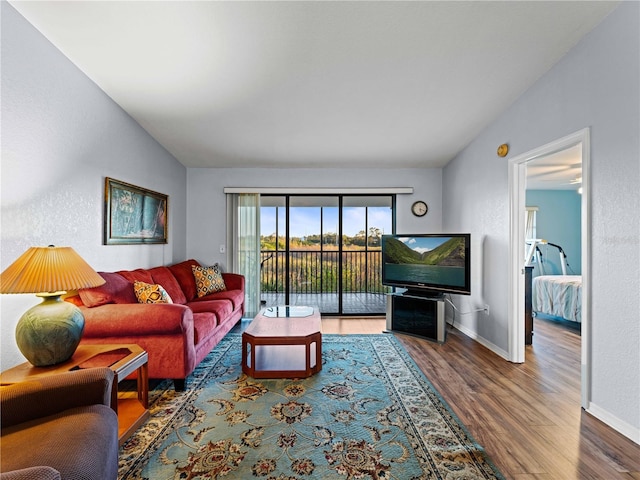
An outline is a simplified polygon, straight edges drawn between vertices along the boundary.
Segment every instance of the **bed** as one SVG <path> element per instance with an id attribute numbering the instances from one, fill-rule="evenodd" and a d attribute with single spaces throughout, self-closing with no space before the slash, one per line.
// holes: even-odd
<path id="1" fill-rule="evenodd" d="M 532 285 L 532 309 L 535 314 L 543 314 L 561 318 L 568 321 L 581 323 L 581 303 L 582 283 L 580 275 L 541 275 L 533 278 Z"/>

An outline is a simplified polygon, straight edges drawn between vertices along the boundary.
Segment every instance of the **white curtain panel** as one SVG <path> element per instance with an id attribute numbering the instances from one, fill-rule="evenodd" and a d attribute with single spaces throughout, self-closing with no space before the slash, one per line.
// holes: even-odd
<path id="1" fill-rule="evenodd" d="M 229 223 L 227 231 L 230 233 L 228 241 L 228 253 L 232 271 L 244 275 L 245 279 L 245 316 L 253 317 L 259 312 L 260 304 L 260 194 L 233 193 L 227 195 L 228 214 L 227 218 Z"/>
<path id="2" fill-rule="evenodd" d="M 539 207 L 526 207 L 525 214 L 525 239 L 532 239 L 536 238 L 537 233 L 536 232 L 536 213 Z"/>

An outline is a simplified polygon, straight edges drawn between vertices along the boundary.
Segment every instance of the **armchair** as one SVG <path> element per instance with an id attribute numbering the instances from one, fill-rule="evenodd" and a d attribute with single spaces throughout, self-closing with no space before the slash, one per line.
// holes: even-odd
<path id="1" fill-rule="evenodd" d="M 43 478 L 51 479 L 117 480 L 118 462 L 118 422 L 116 413 L 111 407 L 111 392 L 114 374 L 109 368 L 94 368 L 63 373 L 38 379 L 0 387 L 1 430 L 0 451 L 0 480 L 10 480 Z"/>

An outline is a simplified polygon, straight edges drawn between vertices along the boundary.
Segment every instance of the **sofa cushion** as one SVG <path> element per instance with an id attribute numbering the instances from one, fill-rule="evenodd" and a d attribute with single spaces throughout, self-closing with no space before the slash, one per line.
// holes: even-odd
<path id="1" fill-rule="evenodd" d="M 222 274 L 227 290 L 243 290 L 244 292 L 245 286 L 245 279 L 243 275 L 225 272 Z"/>
<path id="2" fill-rule="evenodd" d="M 173 274 L 179 284 L 187 302 L 189 302 L 195 298 L 197 294 L 196 284 L 192 269 L 192 265 L 199 266 L 201 265 L 194 259 L 190 259 L 168 267 Z"/>
<path id="3" fill-rule="evenodd" d="M 152 284 L 154 283 L 151 273 L 145 269 L 138 269 L 129 271 L 125 270 L 116 272 L 132 283 L 136 281 L 139 281 Z"/>
<path id="4" fill-rule="evenodd" d="M 233 306 L 231 302 L 227 300 L 222 299 L 220 300 L 215 300 L 192 302 L 186 305 L 195 313 L 210 312 L 215 314 L 220 324 L 224 323 L 225 319 L 231 315 L 233 311 Z"/>
<path id="5" fill-rule="evenodd" d="M 160 266 L 147 270 L 152 276 L 153 282 L 162 285 L 173 301 L 174 303 L 185 304 L 186 300 L 184 293 L 183 293 L 179 284 L 172 272 L 165 266 Z"/>
<path id="6" fill-rule="evenodd" d="M 157 284 L 149 284 L 144 282 L 136 281 L 134 283 L 134 291 L 139 303 L 155 304 L 160 303 L 173 303 L 172 299 L 161 285 Z"/>
<path id="7" fill-rule="evenodd" d="M 211 300 L 219 300 L 224 299 L 229 300 L 232 304 L 234 311 L 243 305 L 244 299 L 244 290 L 234 289 L 236 290 L 227 290 L 207 295 L 203 297 L 193 299 L 190 303 L 190 307 L 194 305 L 201 302 Z"/>
<path id="8" fill-rule="evenodd" d="M 94 307 L 111 303 L 136 303 L 137 301 L 133 288 L 133 284 L 117 273 L 103 272 L 97 272 L 104 278 L 106 283 L 97 287 L 86 289 L 80 289 L 78 293 L 85 306 L 90 307 Z"/>
<path id="9" fill-rule="evenodd" d="M 220 267 L 216 263 L 216 265 L 209 267 L 192 266 L 193 274 L 195 278 L 198 297 L 203 297 L 209 294 L 226 290 L 226 288 Z"/>
<path id="10" fill-rule="evenodd" d="M 215 333 L 218 323 L 216 315 L 210 311 L 204 311 L 202 312 L 193 314 L 194 340 L 194 344 L 197 345 Z"/>

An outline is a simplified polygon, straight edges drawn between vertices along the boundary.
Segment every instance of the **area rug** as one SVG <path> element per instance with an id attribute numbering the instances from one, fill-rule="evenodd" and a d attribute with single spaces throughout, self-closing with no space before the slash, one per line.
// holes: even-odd
<path id="1" fill-rule="evenodd" d="M 120 479 L 237 479 L 264 478 L 268 480 L 338 479 L 503 479 L 480 446 L 475 442 L 393 335 L 323 335 L 323 363 L 321 372 L 307 379 L 255 380 L 241 372 L 241 335 L 229 333 L 187 380 L 186 392 L 175 392 L 170 381 L 163 381 L 150 391 L 151 418 L 121 447 L 119 473 Z"/>

